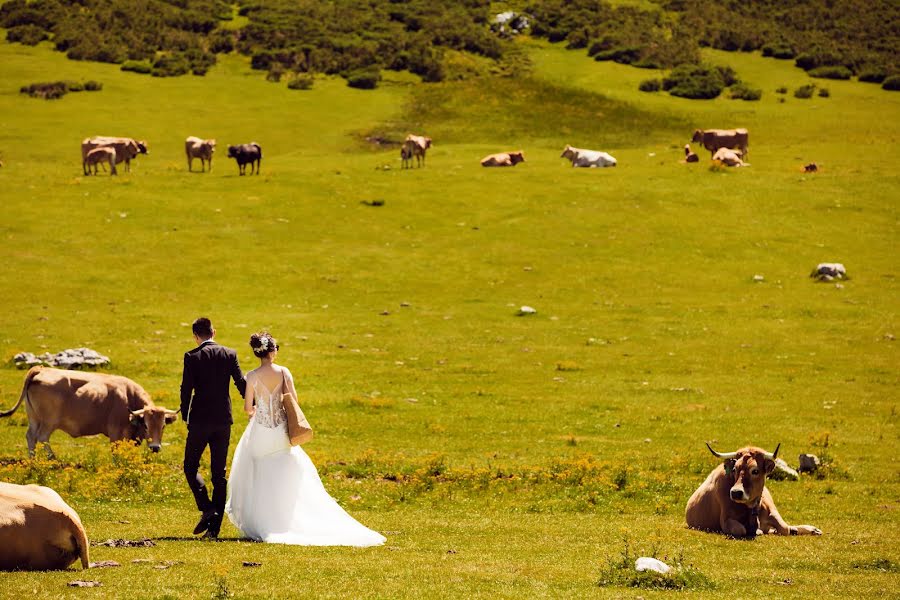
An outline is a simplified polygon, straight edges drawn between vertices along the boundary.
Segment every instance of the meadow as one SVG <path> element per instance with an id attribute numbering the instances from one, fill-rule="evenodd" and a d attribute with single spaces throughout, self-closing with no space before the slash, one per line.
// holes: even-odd
<path id="1" fill-rule="evenodd" d="M 205 77 L 153 78 L 121 72 L 116 65 L 70 62 L 47 46 L 0 45 L 0 249 L 0 406 L 17 400 L 24 374 L 10 360 L 15 353 L 89 346 L 113 358 L 109 370 L 140 382 L 160 405 L 177 409 L 182 353 L 192 347 L 189 323 L 200 314 L 212 318 L 220 342 L 237 349 L 245 371 L 257 366 L 247 343 L 251 332 L 266 328 L 278 339 L 317 437 L 307 448 L 331 493 L 360 521 L 388 536 L 386 547 L 365 549 L 287 547 L 250 543 L 226 522 L 219 544 L 189 540 L 197 514 L 180 469 L 186 428 L 180 422 L 166 429 L 160 455 L 130 447 L 111 452 L 105 439 L 52 437 L 58 461 L 27 460 L 24 410 L 0 422 L 0 480 L 51 484 L 79 512 L 91 540 L 151 538 L 151 548 L 92 547 L 92 561 L 118 560 L 119 568 L 0 574 L 0 597 L 306 597 L 340 598 L 661 597 L 675 592 L 597 583 L 625 551 L 691 564 L 705 580 L 678 593 L 691 598 L 879 598 L 895 594 L 899 571 L 900 473 L 890 457 L 898 453 L 897 199 L 900 195 L 900 96 L 854 81 L 826 81 L 831 97 L 800 100 L 773 90 L 812 82 L 801 69 L 756 55 L 703 51 L 765 92 L 759 102 L 687 100 L 636 91 L 638 83 L 656 72 L 591 59 L 545 43 L 523 41 L 535 72 L 518 79 L 422 84 L 412 75 L 389 73 L 376 91 L 352 90 L 339 78 L 320 77 L 308 92 L 265 81 L 241 56 L 223 55 Z M 817 525 L 824 536 L 735 540 L 685 529 L 683 504 L 717 462 L 703 446 L 708 440 L 719 450 L 780 444 L 788 463 L 806 451 L 827 462 L 820 475 L 768 485 L 789 523 Z M 745 169 L 711 170 L 705 150 L 696 166 L 678 162 L 695 127 L 748 127 L 751 166 Z M 99 133 L 147 140 L 151 152 L 118 176 L 83 177 L 78 144 Z M 20 85 L 56 79 L 100 80 L 104 90 L 45 102 L 18 94 Z M 435 138 L 424 169 L 401 170 L 398 149 L 369 143 L 367 137 L 398 139 L 410 130 Z M 609 151 L 620 161 L 616 169 L 572 170 L 559 154 L 566 143 Z M 188 173 L 182 143 L 187 135 L 218 139 L 211 173 Z M 262 175 L 239 177 L 225 147 L 254 140 L 263 146 Z M 814 283 L 807 275 L 818 262 L 844 262 L 852 279 L 840 285 Z M 481 169 L 477 160 L 490 152 L 524 149 L 527 162 L 513 169 Z M 235 393 L 232 449 L 246 423 Z M 91 591 L 68 587 L 74 578 L 101 581 Z M 821 172 L 804 175 L 802 165 L 813 160 Z M 538 310 L 529 317 L 515 315 L 522 304 Z"/>

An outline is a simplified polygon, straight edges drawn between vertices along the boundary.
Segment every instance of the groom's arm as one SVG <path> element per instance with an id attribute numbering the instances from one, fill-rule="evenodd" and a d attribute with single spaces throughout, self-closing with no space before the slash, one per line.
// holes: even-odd
<path id="1" fill-rule="evenodd" d="M 180 409 L 183 421 L 187 421 L 191 398 L 194 387 L 193 375 L 189 363 L 188 354 L 185 354 L 184 359 L 182 381 L 180 391 Z"/>
<path id="2" fill-rule="evenodd" d="M 236 353 L 234 353 L 232 357 L 233 358 L 231 370 L 231 377 L 242 398 L 245 397 L 246 389 L 246 380 L 241 371 Z"/>

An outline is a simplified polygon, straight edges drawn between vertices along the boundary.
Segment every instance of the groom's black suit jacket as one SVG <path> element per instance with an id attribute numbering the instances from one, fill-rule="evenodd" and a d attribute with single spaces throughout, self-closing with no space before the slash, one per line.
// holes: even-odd
<path id="1" fill-rule="evenodd" d="M 211 340 L 207 340 L 198 347 L 184 354 L 184 367 L 181 388 L 181 416 L 188 424 L 189 429 L 197 427 L 212 428 L 229 426 L 233 423 L 229 390 L 229 378 L 233 381 L 243 398 L 246 387 L 246 382 L 239 365 L 236 352 Z"/>

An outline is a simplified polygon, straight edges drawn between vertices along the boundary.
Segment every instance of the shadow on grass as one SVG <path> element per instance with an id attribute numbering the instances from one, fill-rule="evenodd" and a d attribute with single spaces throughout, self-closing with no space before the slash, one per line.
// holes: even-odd
<path id="1" fill-rule="evenodd" d="M 261 543 L 259 541 L 248 538 L 230 537 L 228 538 L 220 537 L 215 540 L 211 540 L 198 536 L 162 536 L 158 537 L 148 538 L 155 542 L 167 541 L 182 542 L 194 542 L 215 543 L 234 542 Z"/>

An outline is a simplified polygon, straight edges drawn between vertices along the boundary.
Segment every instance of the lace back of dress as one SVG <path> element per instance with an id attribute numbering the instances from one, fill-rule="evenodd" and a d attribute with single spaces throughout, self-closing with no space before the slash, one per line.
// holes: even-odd
<path id="1" fill-rule="evenodd" d="M 259 425 L 269 428 L 275 428 L 286 422 L 286 414 L 283 407 L 281 399 L 285 382 L 281 381 L 274 391 L 270 391 L 259 379 L 254 380 L 254 397 L 256 404 L 255 420 Z"/>

